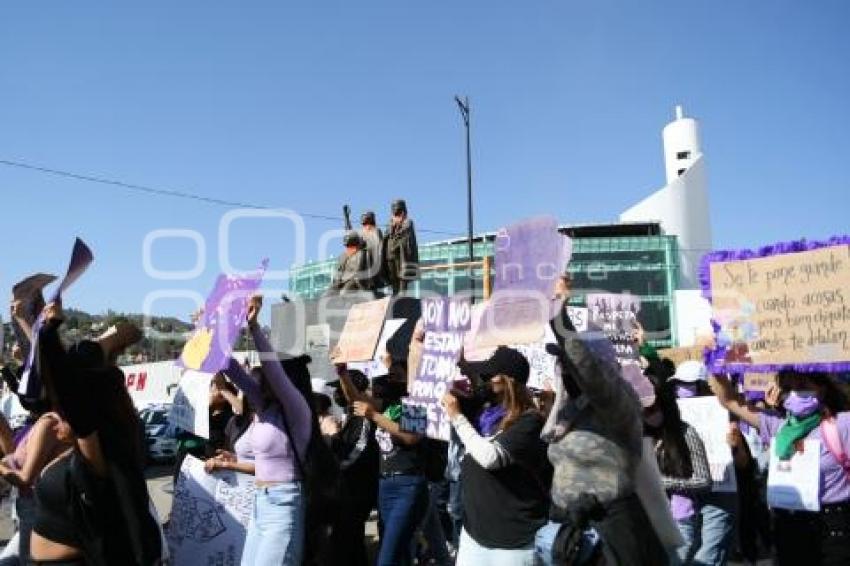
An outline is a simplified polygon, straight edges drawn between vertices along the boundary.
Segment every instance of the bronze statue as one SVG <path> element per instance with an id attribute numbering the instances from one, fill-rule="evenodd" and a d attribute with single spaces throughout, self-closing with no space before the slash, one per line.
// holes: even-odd
<path id="1" fill-rule="evenodd" d="M 361 228 L 359 232 L 366 254 L 369 285 L 370 289 L 379 289 L 385 286 L 384 273 L 382 258 L 383 236 L 382 232 L 376 225 L 376 219 L 374 211 L 366 211 L 361 216 Z"/>
<path id="2" fill-rule="evenodd" d="M 331 284 L 328 290 L 328 294 L 342 294 L 370 289 L 368 276 L 366 252 L 363 247 L 363 243 L 359 235 L 355 231 L 350 231 L 344 236 L 343 241 L 345 248 L 338 258 L 337 265 Z"/>
<path id="3" fill-rule="evenodd" d="M 400 199 L 392 202 L 391 207 L 392 218 L 384 238 L 383 253 L 384 270 L 394 295 L 406 291 L 410 282 L 419 278 L 419 262 L 418 249 L 413 221 L 409 218 L 405 201 Z"/>

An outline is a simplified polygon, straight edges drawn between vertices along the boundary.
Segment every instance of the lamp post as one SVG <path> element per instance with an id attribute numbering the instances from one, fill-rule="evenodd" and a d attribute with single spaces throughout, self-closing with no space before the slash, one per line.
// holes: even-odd
<path id="1" fill-rule="evenodd" d="M 469 277 L 470 299 L 474 303 L 474 291 L 475 287 L 473 277 L 474 270 L 472 264 L 474 260 L 473 233 L 473 212 L 472 189 L 471 151 L 470 136 L 470 108 L 468 96 L 462 100 L 459 96 L 455 96 L 455 100 L 459 108 L 465 126 L 466 136 L 467 183 L 467 202 L 468 224 L 468 247 Z"/>

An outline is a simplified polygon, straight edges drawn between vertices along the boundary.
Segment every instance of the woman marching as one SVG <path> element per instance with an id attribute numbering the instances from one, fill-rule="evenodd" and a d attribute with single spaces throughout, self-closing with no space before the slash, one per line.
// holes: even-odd
<path id="1" fill-rule="evenodd" d="M 807 440 L 819 440 L 819 511 L 788 511 L 775 508 L 774 515 L 776 557 L 778 566 L 802 564 L 809 566 L 833 566 L 850 564 L 850 462 L 847 457 L 850 446 L 850 416 L 846 399 L 834 381 L 825 373 L 803 373 L 791 370 L 779 371 L 776 384 L 785 414 L 748 406 L 738 396 L 729 380 L 723 376 L 710 379 L 710 384 L 721 404 L 742 420 L 757 428 L 765 444 L 774 441 L 771 457 L 787 462 L 797 452 L 805 450 Z"/>

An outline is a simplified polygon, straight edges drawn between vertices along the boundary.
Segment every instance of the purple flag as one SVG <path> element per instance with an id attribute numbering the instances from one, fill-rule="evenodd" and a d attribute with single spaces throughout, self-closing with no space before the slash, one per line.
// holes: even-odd
<path id="1" fill-rule="evenodd" d="M 187 342 L 177 363 L 181 367 L 208 373 L 215 373 L 225 368 L 228 364 L 234 345 L 245 322 L 248 305 L 251 298 L 260 287 L 268 262 L 265 258 L 258 270 L 249 274 L 229 276 L 224 274 L 219 276 L 213 289 L 206 301 L 204 311 L 191 339 Z"/>

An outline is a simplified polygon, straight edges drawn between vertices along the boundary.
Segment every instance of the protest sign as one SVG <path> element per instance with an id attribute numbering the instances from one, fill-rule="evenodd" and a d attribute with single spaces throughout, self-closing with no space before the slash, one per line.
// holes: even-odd
<path id="1" fill-rule="evenodd" d="M 556 279 L 563 274 L 571 254 L 571 240 L 558 232 L 556 219 L 552 217 L 537 217 L 500 229 L 495 238 L 493 293 L 482 316 L 477 330 L 473 337 L 476 347 L 484 348 L 513 343 L 535 343 L 543 338 L 543 327 L 554 315 L 561 303 L 553 298 Z"/>
<path id="2" fill-rule="evenodd" d="M 229 471 L 217 471 L 211 474 L 205 472 L 202 461 L 188 454 L 183 462 L 174 487 L 172 508 L 166 536 L 173 564 L 212 564 L 226 566 L 235 566 L 240 564 L 248 526 L 253 510 L 255 486 L 253 476 Z"/>
<path id="3" fill-rule="evenodd" d="M 640 309 L 640 298 L 633 295 L 627 294 L 613 294 L 599 293 L 597 294 L 588 294 L 586 298 L 589 320 L 588 325 L 590 329 L 595 329 L 603 331 L 614 345 L 615 351 L 618 359 L 621 363 L 625 361 L 637 361 L 639 357 L 637 338 L 638 325 L 637 316 Z"/>
<path id="4" fill-rule="evenodd" d="M 690 347 L 684 347 L 660 349 L 656 351 L 660 359 L 669 359 L 677 366 L 686 361 L 697 361 L 702 362 L 704 359 L 704 346 L 694 346 Z"/>
<path id="5" fill-rule="evenodd" d="M 19 393 L 27 398 L 34 399 L 41 397 L 41 380 L 36 367 L 35 360 L 38 350 L 37 346 L 39 334 L 44 322 L 43 315 L 39 313 L 32 327 L 32 334 L 31 347 L 26 359 L 21 379 L 19 385 Z M 93 260 L 93 255 L 90 249 L 80 238 L 76 238 L 72 251 L 71 256 L 66 274 L 48 302 L 54 302 L 60 299 L 63 292 L 69 288 L 87 269 Z"/>
<path id="6" fill-rule="evenodd" d="M 348 312 L 345 324 L 339 338 L 332 357 L 334 363 L 361 362 L 369 361 L 374 358 L 389 304 L 390 298 L 388 297 L 383 299 L 358 303 L 353 305 Z"/>
<path id="7" fill-rule="evenodd" d="M 588 309 L 585 307 L 580 307 L 568 306 L 567 309 L 568 315 L 576 331 L 581 332 L 587 331 L 588 327 Z"/>
<path id="8" fill-rule="evenodd" d="M 770 444 L 770 457 L 767 484 L 767 502 L 769 507 L 799 511 L 819 511 L 820 462 L 821 442 L 817 440 L 803 440 L 803 452 L 796 451 L 790 460 L 781 460 L 776 456 L 775 439 Z"/>
<path id="9" fill-rule="evenodd" d="M 166 403 L 171 401 L 174 389 L 178 386 L 182 370 L 172 361 L 148 363 L 120 366 L 125 378 L 125 384 L 136 408 L 140 408 L 146 405 L 157 403 Z"/>
<path id="10" fill-rule="evenodd" d="M 14 285 L 12 291 L 12 299 L 21 303 L 22 317 L 26 324 L 31 328 L 40 314 L 45 305 L 44 298 L 42 294 L 43 289 L 58 278 L 54 275 L 39 273 L 28 277 Z M 30 346 L 30 340 L 14 316 L 11 321 L 13 331 L 25 357 L 28 357 Z"/>
<path id="11" fill-rule="evenodd" d="M 841 371 L 850 369 L 850 305 L 847 291 L 850 287 L 850 237 L 841 237 L 825 242 L 790 242 L 766 247 L 756 251 L 713 252 L 703 257 L 702 270 L 703 291 L 712 303 L 712 317 L 719 326 L 716 339 L 718 347 L 709 357 L 711 370 L 729 372 L 771 372 L 790 366 L 802 371 Z"/>
<path id="12" fill-rule="evenodd" d="M 384 324 L 373 359 L 365 362 L 351 362 L 347 364 L 349 369 L 355 369 L 364 373 L 367 378 L 371 378 L 386 374 L 388 370 L 384 362 L 383 357 L 387 351 L 387 343 L 398 330 L 406 323 L 406 319 L 387 319 Z"/>
<path id="13" fill-rule="evenodd" d="M 746 373 L 744 376 L 744 390 L 750 392 L 758 392 L 765 393 L 775 382 L 776 373 Z"/>
<path id="14" fill-rule="evenodd" d="M 204 373 L 191 370 L 184 370 L 180 378 L 178 388 L 174 398 L 168 420 L 171 426 L 182 429 L 195 435 L 205 438 L 209 438 L 209 410 L 210 388 L 212 374 Z"/>
<path id="15" fill-rule="evenodd" d="M 241 275 L 220 275 L 206 300 L 204 310 L 192 336 L 185 345 L 178 362 L 181 367 L 211 373 L 215 373 L 227 367 L 235 343 L 241 330 L 246 325 L 246 316 L 249 302 L 260 286 L 268 263 L 267 258 L 256 271 Z"/>
<path id="16" fill-rule="evenodd" d="M 305 330 L 306 346 L 306 350 L 321 350 L 328 351 L 330 344 L 330 326 L 327 324 L 317 324 L 313 325 L 307 325 Z"/>
<path id="17" fill-rule="evenodd" d="M 425 332 L 422 348 L 422 355 L 415 380 L 408 398 L 403 401 L 403 411 L 401 423 L 402 430 L 424 434 L 431 438 L 448 440 L 450 435 L 450 423 L 440 403 L 442 396 L 449 391 L 456 380 L 461 379 L 457 363 L 463 344 L 464 332 L 470 329 L 472 309 L 468 298 L 452 298 L 439 297 L 422 299 L 422 316 Z"/>
<path id="18" fill-rule="evenodd" d="M 677 400 L 682 420 L 694 427 L 704 445 L 713 483 L 713 491 L 720 492 L 737 492 L 737 487 L 732 452 L 727 440 L 727 435 L 729 431 L 729 413 L 714 396 L 687 398 Z"/>

